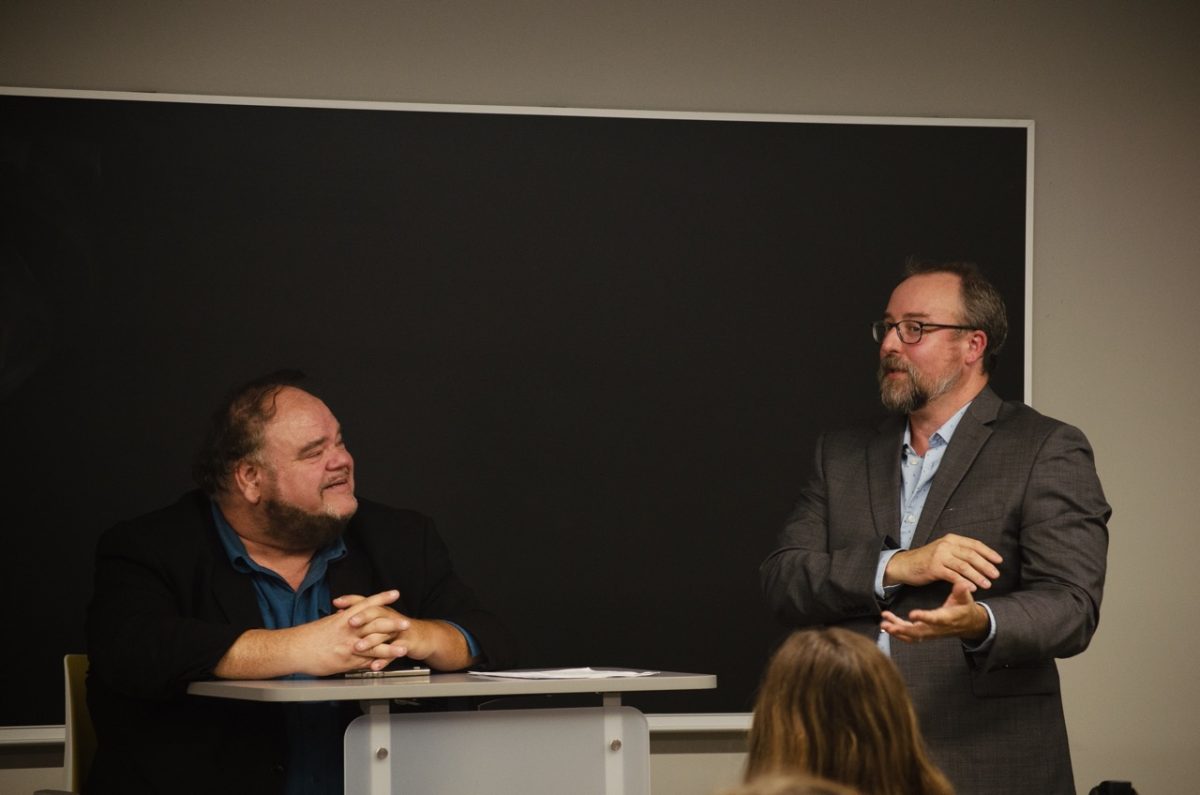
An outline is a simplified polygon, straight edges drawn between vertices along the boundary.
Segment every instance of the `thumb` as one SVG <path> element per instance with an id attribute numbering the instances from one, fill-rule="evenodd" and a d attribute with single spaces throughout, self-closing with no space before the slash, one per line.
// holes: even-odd
<path id="1" fill-rule="evenodd" d="M 977 587 L 975 584 L 965 580 L 960 580 L 954 584 L 950 595 L 947 600 L 947 604 L 968 605 L 974 603 L 973 594 Z"/>

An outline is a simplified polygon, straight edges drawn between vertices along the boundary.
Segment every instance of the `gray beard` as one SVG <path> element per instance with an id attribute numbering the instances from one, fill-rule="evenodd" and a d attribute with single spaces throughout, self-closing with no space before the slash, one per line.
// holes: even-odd
<path id="1" fill-rule="evenodd" d="M 338 539 L 344 532 L 353 514 L 342 517 L 321 513 L 311 513 L 291 504 L 269 498 L 265 503 L 267 522 L 266 533 L 273 543 L 289 552 L 302 552 L 320 549 Z"/>
<path id="2" fill-rule="evenodd" d="M 922 379 L 911 364 L 897 359 L 889 358 L 881 361 L 877 373 L 882 404 L 888 411 L 907 415 L 924 407 L 931 400 L 947 393 L 956 385 L 959 379 L 957 374 L 950 375 L 933 384 L 922 383 Z M 907 380 L 901 384 L 888 384 L 885 379 L 888 373 L 899 369 L 907 374 Z"/>

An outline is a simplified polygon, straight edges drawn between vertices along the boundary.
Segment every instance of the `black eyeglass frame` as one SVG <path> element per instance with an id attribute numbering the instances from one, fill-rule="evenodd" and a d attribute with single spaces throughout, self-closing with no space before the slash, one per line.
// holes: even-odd
<path id="1" fill-rule="evenodd" d="M 897 322 L 875 321 L 871 323 L 872 335 L 876 343 L 882 344 L 890 330 L 896 329 L 898 338 L 903 344 L 915 344 L 920 342 L 926 330 L 935 331 L 941 329 L 947 329 L 969 331 L 977 330 L 976 327 L 925 322 L 906 319 Z M 916 339 L 905 339 L 906 332 L 901 330 L 901 326 L 916 326 Z"/>

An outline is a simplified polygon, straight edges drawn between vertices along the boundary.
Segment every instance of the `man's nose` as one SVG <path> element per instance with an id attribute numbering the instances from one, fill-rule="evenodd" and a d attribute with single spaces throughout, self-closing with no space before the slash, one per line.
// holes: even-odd
<path id="1" fill-rule="evenodd" d="M 898 327 L 892 326 L 887 329 L 880 345 L 880 351 L 881 357 L 891 353 L 898 352 L 903 344 L 900 340 L 899 335 Z"/>
<path id="2" fill-rule="evenodd" d="M 336 448 L 327 463 L 327 468 L 332 469 L 341 469 L 353 466 L 353 458 L 345 446 Z"/>

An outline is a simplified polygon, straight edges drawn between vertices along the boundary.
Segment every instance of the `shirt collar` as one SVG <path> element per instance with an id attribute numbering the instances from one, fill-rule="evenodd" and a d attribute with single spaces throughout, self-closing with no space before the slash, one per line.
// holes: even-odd
<path id="1" fill-rule="evenodd" d="M 948 445 L 958 425 L 973 401 L 965 404 L 930 436 L 930 449 L 942 446 Z M 916 454 L 911 445 L 911 422 L 906 420 L 903 442 L 903 451 L 905 455 Z"/>

